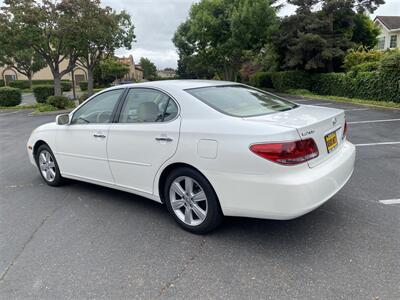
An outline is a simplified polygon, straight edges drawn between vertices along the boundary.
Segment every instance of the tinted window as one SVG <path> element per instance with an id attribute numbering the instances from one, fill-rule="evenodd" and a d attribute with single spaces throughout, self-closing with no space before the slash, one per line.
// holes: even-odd
<path id="1" fill-rule="evenodd" d="M 121 123 L 132 123 L 155 122 L 161 122 L 171 120 L 175 118 L 178 112 L 178 108 L 174 101 L 167 95 L 157 90 L 136 88 L 129 91 L 122 109 L 119 121 Z"/>
<path id="2" fill-rule="evenodd" d="M 105 92 L 95 97 L 89 101 L 77 110 L 73 115 L 71 122 L 71 124 L 77 124 L 100 123 L 110 123 L 113 110 L 123 92 L 123 89 L 118 89 Z"/>
<path id="3" fill-rule="evenodd" d="M 189 93 L 210 106 L 219 111 L 226 114 L 239 117 L 247 117 L 268 114 L 280 111 L 289 110 L 297 106 L 296 104 L 289 102 L 271 94 L 243 86 L 239 85 L 230 86 L 218 86 L 192 89 L 186 90 Z"/>

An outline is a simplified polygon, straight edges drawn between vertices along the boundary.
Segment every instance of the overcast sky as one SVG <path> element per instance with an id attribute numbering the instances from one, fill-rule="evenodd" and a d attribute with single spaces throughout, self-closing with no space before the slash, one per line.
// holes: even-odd
<path id="1" fill-rule="evenodd" d="M 119 0 L 103 0 L 102 3 L 111 7 L 119 11 L 123 9 L 127 11 L 132 17 L 135 25 L 136 43 L 134 43 L 132 50 L 124 50 L 120 49 L 115 53 L 119 56 L 133 54 L 136 64 L 141 57 L 146 57 L 152 60 L 159 69 L 167 67 L 171 67 L 176 68 L 178 57 L 174 46 L 171 40 L 178 25 L 186 19 L 191 5 L 199 1 L 193 0 L 127 0 L 123 1 Z M 376 12 L 379 15 L 400 15 L 400 0 L 386 0 L 386 4 L 380 6 Z M 290 5 L 285 5 L 279 13 L 280 17 L 294 13 L 294 7 Z"/>

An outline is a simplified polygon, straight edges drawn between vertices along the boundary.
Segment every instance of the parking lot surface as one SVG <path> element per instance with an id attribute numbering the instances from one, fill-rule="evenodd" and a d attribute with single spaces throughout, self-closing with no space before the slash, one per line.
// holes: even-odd
<path id="1" fill-rule="evenodd" d="M 0 299 L 280 299 L 400 299 L 400 110 L 381 109 L 331 101 L 291 98 L 303 105 L 315 105 L 345 109 L 349 128 L 349 140 L 358 146 L 355 171 L 349 183 L 328 202 L 316 210 L 298 219 L 287 221 L 277 221 L 227 217 L 221 228 L 209 235 L 199 236 L 188 233 L 178 227 L 162 205 L 134 195 L 89 184 L 72 181 L 60 188 L 53 188 L 44 184 L 38 172 L 28 161 L 26 153 L 26 141 L 31 131 L 39 125 L 54 120 L 54 116 L 28 117 L 28 111 L 0 111 Z"/>

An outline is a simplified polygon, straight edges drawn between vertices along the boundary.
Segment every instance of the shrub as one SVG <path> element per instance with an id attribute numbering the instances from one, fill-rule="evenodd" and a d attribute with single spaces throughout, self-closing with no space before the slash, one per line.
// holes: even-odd
<path id="1" fill-rule="evenodd" d="M 72 87 L 72 83 L 68 81 L 61 81 L 61 87 L 63 92 L 66 92 L 71 91 Z"/>
<path id="2" fill-rule="evenodd" d="M 88 89 L 88 82 L 86 81 L 81 81 L 79 84 L 81 90 L 83 91 L 87 91 Z"/>
<path id="3" fill-rule="evenodd" d="M 0 87 L 4 87 L 5 85 L 5 84 L 4 80 L 0 79 Z"/>
<path id="4" fill-rule="evenodd" d="M 324 73 L 320 74 L 314 74 L 312 77 L 311 91 L 323 95 L 333 95 L 337 96 L 350 97 L 349 92 L 347 86 L 347 79 L 345 73 Z"/>
<path id="5" fill-rule="evenodd" d="M 359 72 L 369 72 L 376 71 L 379 69 L 380 65 L 380 63 L 376 61 L 372 62 L 368 62 L 353 66 L 350 70 L 352 72 L 358 73 Z"/>
<path id="6" fill-rule="evenodd" d="M 13 80 L 15 81 L 11 81 L 9 84 L 10 87 L 22 89 L 30 89 L 30 82 L 27 80 Z"/>
<path id="7" fill-rule="evenodd" d="M 33 87 L 33 91 L 35 98 L 38 103 L 45 103 L 48 97 L 54 95 L 54 87 L 51 85 L 38 85 L 40 86 L 35 86 Z"/>
<path id="8" fill-rule="evenodd" d="M 348 51 L 344 59 L 344 65 L 343 65 L 346 70 L 349 70 L 355 66 L 361 64 L 369 62 L 378 62 L 386 55 L 385 52 L 375 50 L 367 51 L 363 49 L 359 50 L 353 50 L 353 49 Z"/>
<path id="9" fill-rule="evenodd" d="M 21 92 L 19 89 L 10 87 L 1 87 L 0 90 L 0 106 L 15 106 L 20 104 L 22 100 L 22 97 Z"/>
<path id="10" fill-rule="evenodd" d="M 270 72 L 256 72 L 256 73 L 252 75 L 249 77 L 249 81 L 250 85 L 260 88 L 271 88 L 273 87 L 271 75 L 273 74 Z"/>
<path id="11" fill-rule="evenodd" d="M 69 103 L 69 99 L 67 97 L 61 96 L 49 96 L 46 101 L 46 103 L 60 109 L 63 109 L 67 107 Z"/>
<path id="12" fill-rule="evenodd" d="M 276 72 L 271 74 L 272 83 L 274 88 L 279 91 L 285 91 L 291 89 L 310 89 L 311 85 L 311 79 L 309 74 L 305 72 L 301 71 L 286 71 L 282 72 Z"/>

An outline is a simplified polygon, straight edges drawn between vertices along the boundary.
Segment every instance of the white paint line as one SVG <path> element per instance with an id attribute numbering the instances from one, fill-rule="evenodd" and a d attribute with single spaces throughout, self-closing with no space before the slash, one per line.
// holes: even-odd
<path id="1" fill-rule="evenodd" d="M 362 111 L 371 110 L 368 108 L 360 108 L 356 109 L 346 109 L 345 111 L 349 112 L 354 111 Z"/>
<path id="2" fill-rule="evenodd" d="M 373 143 L 357 144 L 355 144 L 355 146 L 360 147 L 365 146 L 369 146 L 384 145 L 395 145 L 400 144 L 400 140 L 399 142 L 389 142 Z"/>
<path id="3" fill-rule="evenodd" d="M 313 104 L 315 103 L 308 104 L 306 105 L 315 106 L 320 106 L 327 105 L 331 105 L 334 103 L 330 103 L 329 102 L 325 103 L 317 103 Z"/>
<path id="4" fill-rule="evenodd" d="M 300 100 L 292 100 L 290 101 L 297 102 L 307 102 L 312 100 L 302 99 Z"/>
<path id="5" fill-rule="evenodd" d="M 400 121 L 400 119 L 384 119 L 380 120 L 376 120 L 362 121 L 358 121 L 348 122 L 348 124 L 360 124 L 371 123 L 388 122 L 393 122 Z"/>
<path id="6" fill-rule="evenodd" d="M 0 116 L 5 116 L 15 114 L 21 111 L 19 110 L 15 110 L 17 111 L 6 113 L 0 113 Z"/>
<path id="7" fill-rule="evenodd" d="M 400 199 L 390 199 L 386 200 L 379 200 L 380 203 L 387 205 L 400 204 Z"/>

